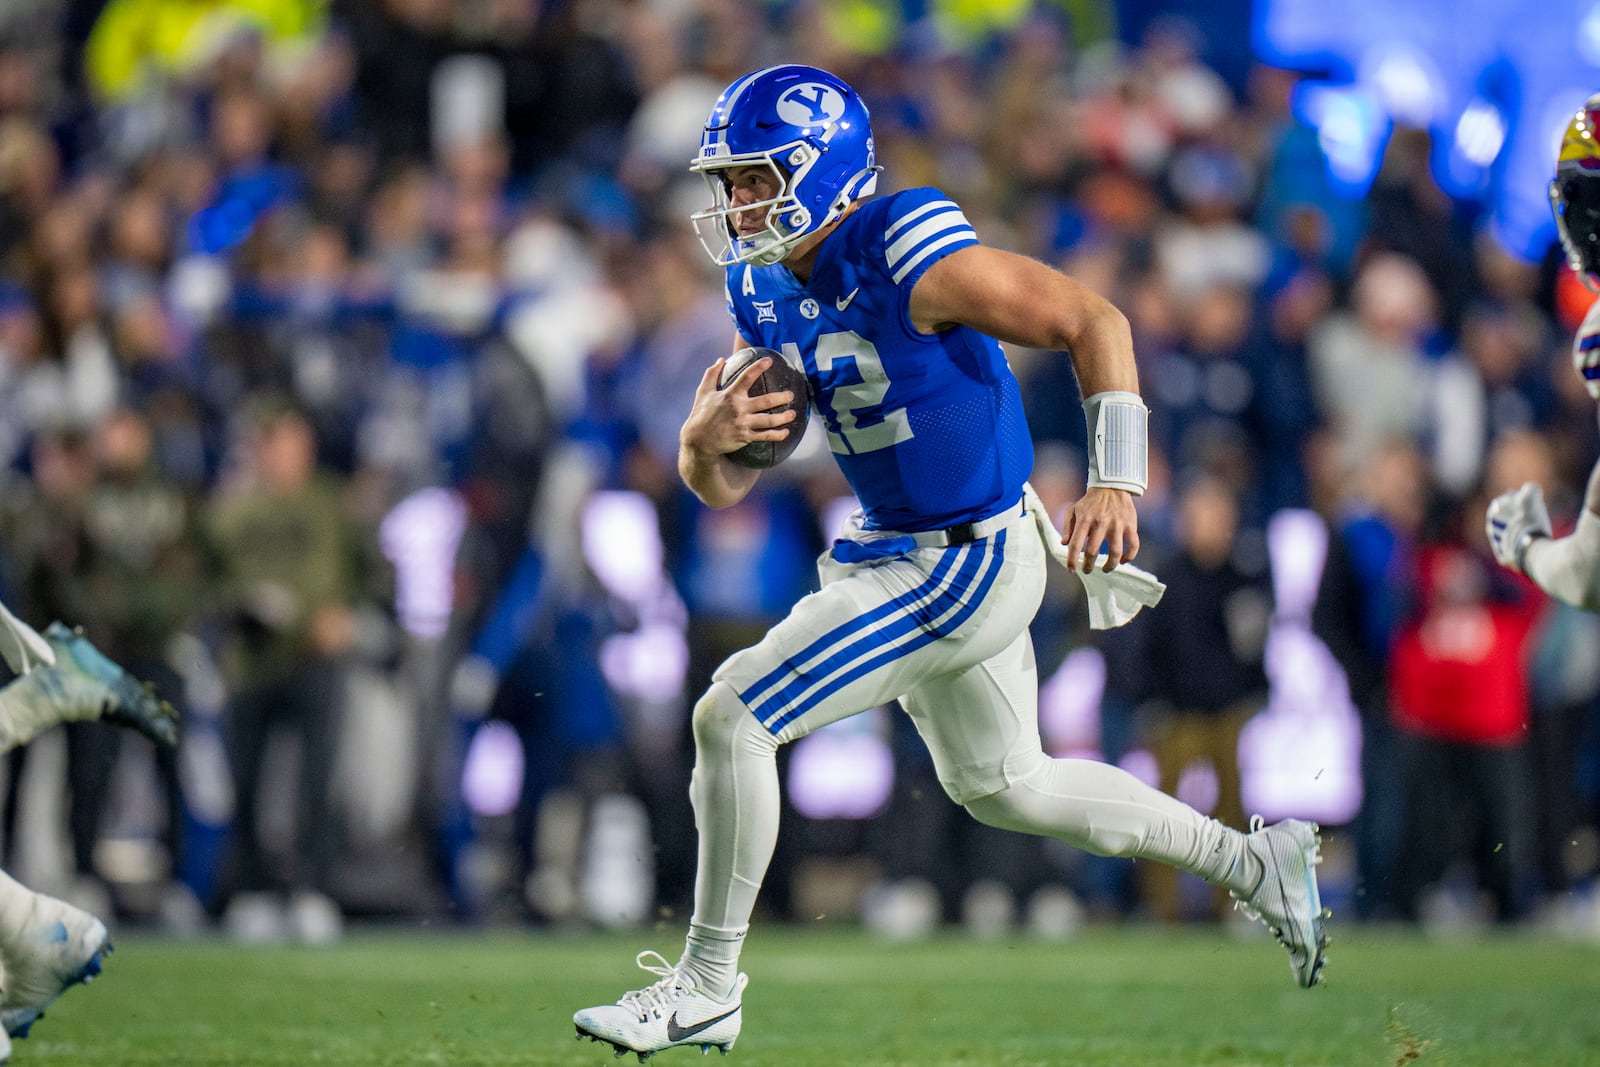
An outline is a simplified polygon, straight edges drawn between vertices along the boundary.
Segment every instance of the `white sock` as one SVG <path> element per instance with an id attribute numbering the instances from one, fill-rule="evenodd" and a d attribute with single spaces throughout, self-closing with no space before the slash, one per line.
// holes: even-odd
<path id="1" fill-rule="evenodd" d="M 725 1000 L 732 994 L 737 978 L 739 957 L 748 928 L 730 929 L 710 927 L 691 921 L 684 954 L 679 965 L 680 970 L 688 974 L 701 992 L 718 1000 Z"/>
<path id="2" fill-rule="evenodd" d="M 1120 768 L 1091 760 L 1053 759 L 1041 755 L 1037 767 L 1002 791 L 970 802 L 965 806 L 980 821 L 1004 828 L 1055 838 L 1095 854 L 1156 860 L 1200 876 L 1210 882 L 1245 895 L 1255 889 L 1264 873 L 1260 860 L 1247 848 L 1245 835 L 1203 815 L 1174 798 L 1148 786 Z"/>
<path id="3" fill-rule="evenodd" d="M 775 758 L 777 743 L 725 683 L 717 682 L 698 703 L 693 714 L 697 757 L 690 790 L 700 837 L 694 911 L 681 967 L 691 974 L 701 991 L 720 1000 L 730 996 L 736 983 L 739 952 L 777 836 L 780 810 L 779 784 Z"/>

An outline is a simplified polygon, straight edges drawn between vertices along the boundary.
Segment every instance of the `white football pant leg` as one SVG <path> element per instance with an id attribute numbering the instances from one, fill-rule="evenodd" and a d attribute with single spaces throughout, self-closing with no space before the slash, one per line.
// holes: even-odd
<path id="1" fill-rule="evenodd" d="M 738 951 L 776 840 L 780 803 L 775 758 L 777 745 L 896 698 L 930 675 L 971 666 L 1010 646 L 1025 629 L 1042 595 L 1043 549 L 1028 519 L 983 541 L 864 564 L 843 565 L 825 557 L 821 569 L 825 587 L 802 600 L 761 642 L 724 662 L 693 714 L 697 761 L 690 789 L 700 838 L 694 915 L 682 967 L 707 992 L 719 996 L 736 982 Z"/>
<path id="2" fill-rule="evenodd" d="M 693 923 L 720 930 L 742 930 L 747 924 L 777 837 L 781 801 L 775 756 L 779 742 L 756 721 L 726 682 L 714 682 L 692 713 L 697 758 L 691 781 L 691 797 L 700 838 Z"/>
<path id="3" fill-rule="evenodd" d="M 1032 770 L 1001 791 L 966 802 L 967 810 L 981 822 L 1002 828 L 1053 837 L 1095 854 L 1156 860 L 1200 876 L 1231 891 L 1250 892 L 1260 880 L 1262 868 L 1247 849 L 1245 835 L 1203 815 L 1182 802 L 1147 785 L 1118 767 L 1092 760 L 1050 758 L 1040 753 Z"/>
<path id="4" fill-rule="evenodd" d="M 1037 723 L 1037 678 L 1031 640 L 1025 631 L 1006 650 L 968 670 L 930 680 L 901 699 L 928 747 L 945 791 L 981 822 L 1006 829 L 1055 838 L 1094 854 L 1159 860 L 1231 888 L 1252 889 L 1261 872 L 1250 859 L 1244 836 L 1116 767 L 1093 760 L 1052 759 L 1043 753 Z"/>

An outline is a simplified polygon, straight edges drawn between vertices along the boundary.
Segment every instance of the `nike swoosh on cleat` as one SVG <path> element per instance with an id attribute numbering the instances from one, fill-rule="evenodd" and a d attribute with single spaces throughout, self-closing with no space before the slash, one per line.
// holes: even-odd
<path id="1" fill-rule="evenodd" d="M 676 1012 L 668 1019 L 666 1033 L 669 1041 L 676 1043 L 698 1034 L 717 1023 L 729 1018 L 740 1010 L 740 1006 L 736 1005 L 728 1011 L 722 1014 L 685 1028 L 679 1027 L 677 1023 Z"/>
<path id="2" fill-rule="evenodd" d="M 855 297 L 859 292 L 859 286 L 849 294 L 843 297 L 836 298 L 836 310 L 842 312 L 846 310 Z"/>

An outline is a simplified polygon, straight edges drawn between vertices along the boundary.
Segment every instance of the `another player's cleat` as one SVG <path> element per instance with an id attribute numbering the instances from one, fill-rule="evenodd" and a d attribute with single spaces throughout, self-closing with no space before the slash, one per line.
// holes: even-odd
<path id="1" fill-rule="evenodd" d="M 1299 986 L 1308 988 L 1321 982 L 1328 940 L 1323 921 L 1331 914 L 1321 906 L 1315 868 L 1321 861 L 1318 825 L 1290 818 L 1265 828 L 1259 815 L 1251 819 L 1247 845 L 1261 861 L 1265 870 L 1261 881 L 1249 895 L 1233 894 L 1236 908 L 1265 924 L 1289 953 L 1292 971 Z"/>
<path id="2" fill-rule="evenodd" d="M 0 1023 L 7 1035 L 23 1039 L 52 1002 L 73 985 L 89 982 L 101 973 L 104 957 L 113 951 L 105 924 L 92 915 L 55 898 L 35 893 L 26 919 L 19 929 L 0 932 L 0 965 L 3 969 L 3 985 L 0 989 Z"/>
<path id="3" fill-rule="evenodd" d="M 174 746 L 178 738 L 178 716 L 172 706 L 156 697 L 148 683 L 140 683 L 103 654 L 78 631 L 56 621 L 46 629 L 44 636 L 56 653 L 57 662 L 54 667 L 42 667 L 29 674 L 41 673 L 54 698 L 74 711 L 88 711 L 89 715 L 68 713 L 62 717 L 76 720 L 91 717 L 134 729 L 161 745 Z M 59 678 L 48 677 L 53 671 Z"/>
<path id="4" fill-rule="evenodd" d="M 742 993 L 749 979 L 743 974 L 738 975 L 733 993 L 727 1001 L 718 1001 L 693 989 L 689 978 L 655 952 L 646 950 L 637 956 L 638 966 L 660 978 L 650 986 L 626 994 L 615 1004 L 583 1009 L 573 1015 L 579 1040 L 586 1036 L 612 1045 L 619 1057 L 634 1051 L 642 1062 L 655 1053 L 671 1047 L 698 1046 L 704 1055 L 714 1046 L 726 1055 L 738 1038 L 742 1020 Z"/>

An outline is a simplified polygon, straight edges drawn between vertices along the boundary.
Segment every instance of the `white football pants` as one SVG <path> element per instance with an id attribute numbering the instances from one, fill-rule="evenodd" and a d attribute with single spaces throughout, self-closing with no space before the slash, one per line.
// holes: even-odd
<path id="1" fill-rule="evenodd" d="M 1093 761 L 1051 759 L 1043 753 L 1037 725 L 1037 677 L 1028 627 L 1041 601 L 1048 558 L 1034 519 L 1019 511 L 1011 523 L 984 540 L 846 564 L 825 553 L 819 565 L 823 588 L 805 598 L 755 646 L 727 659 L 692 713 L 697 757 L 690 790 L 700 838 L 694 914 L 684 966 L 716 995 L 733 987 L 738 949 L 775 843 L 780 805 L 775 758 L 777 747 L 833 722 L 898 698 L 930 750 L 941 784 L 951 797 L 984 823 L 1057 838 L 1097 854 L 1157 859 L 1245 892 L 1260 878 L 1240 835 L 1114 767 Z M 846 529 L 845 537 L 872 545 L 897 535 Z"/>

